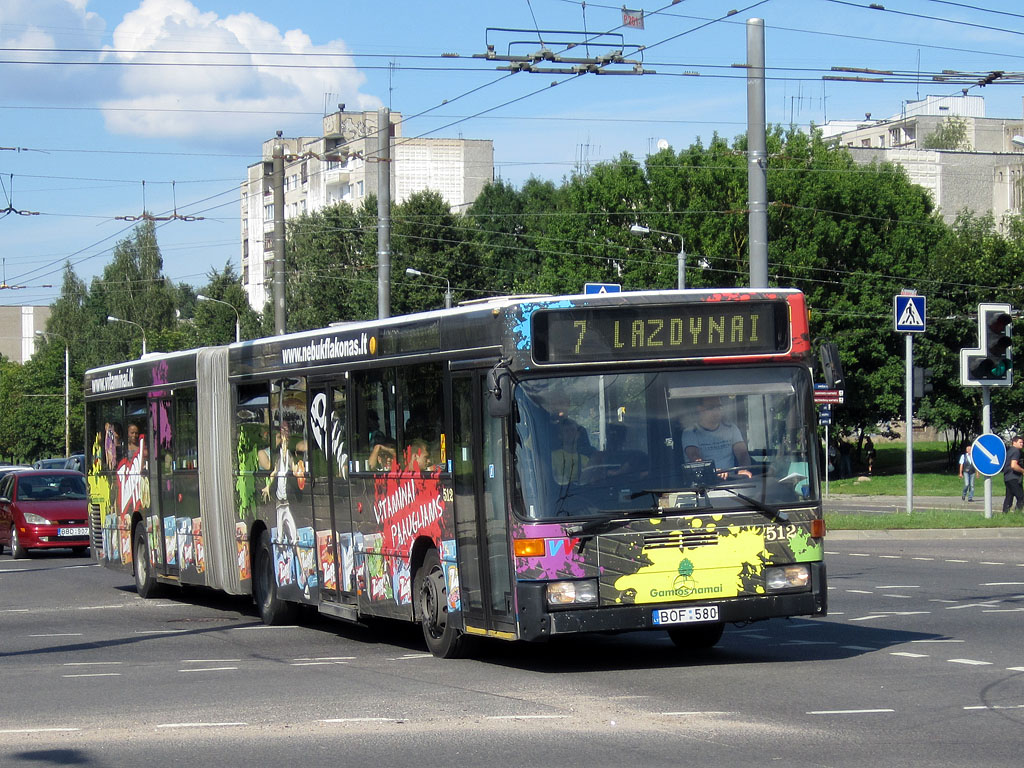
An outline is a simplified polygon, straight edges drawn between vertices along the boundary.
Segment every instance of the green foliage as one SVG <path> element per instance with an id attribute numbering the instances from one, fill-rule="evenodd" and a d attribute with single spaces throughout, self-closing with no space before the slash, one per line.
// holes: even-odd
<path id="1" fill-rule="evenodd" d="M 971 144 L 967 136 L 968 129 L 967 122 L 964 118 L 950 116 L 941 121 L 934 131 L 923 138 L 920 145 L 923 149 L 946 150 L 971 150 Z"/>

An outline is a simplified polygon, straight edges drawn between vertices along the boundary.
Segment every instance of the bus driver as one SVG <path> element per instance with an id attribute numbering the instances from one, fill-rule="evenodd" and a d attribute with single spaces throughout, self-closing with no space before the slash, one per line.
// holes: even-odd
<path id="1" fill-rule="evenodd" d="M 746 477 L 753 477 L 750 468 L 750 459 L 746 444 L 738 427 L 723 420 L 721 399 L 717 397 L 705 397 L 700 399 L 697 408 L 697 425 L 683 433 L 683 444 L 686 461 L 712 461 L 717 474 L 724 479 L 729 469 L 738 468 L 736 474 Z"/>

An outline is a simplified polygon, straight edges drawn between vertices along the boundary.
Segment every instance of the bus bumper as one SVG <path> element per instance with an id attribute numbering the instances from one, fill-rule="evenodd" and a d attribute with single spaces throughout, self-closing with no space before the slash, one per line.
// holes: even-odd
<path id="1" fill-rule="evenodd" d="M 653 614 L 656 609 L 699 606 L 713 604 L 719 607 L 720 620 L 726 623 L 755 621 L 764 619 L 797 616 L 824 616 L 827 612 L 826 569 L 824 563 L 811 563 L 812 585 L 809 591 L 731 598 L 719 600 L 616 605 L 573 610 L 547 610 L 544 599 L 546 582 L 519 582 L 519 637 L 530 642 L 556 635 L 591 632 L 617 632 L 656 629 L 666 629 L 653 623 Z"/>

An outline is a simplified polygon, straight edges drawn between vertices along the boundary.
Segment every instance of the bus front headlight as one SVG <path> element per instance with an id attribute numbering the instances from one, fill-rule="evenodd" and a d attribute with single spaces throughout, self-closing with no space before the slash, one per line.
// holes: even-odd
<path id="1" fill-rule="evenodd" d="M 598 601 L 598 588 L 596 580 L 568 580 L 548 583 L 546 589 L 546 599 L 548 607 L 561 607 L 579 605 L 596 605 Z"/>
<path id="2" fill-rule="evenodd" d="M 773 592 L 806 588 L 810 581 L 810 570 L 808 564 L 796 564 L 778 567 L 770 567 L 765 569 L 765 584 L 768 592 Z"/>

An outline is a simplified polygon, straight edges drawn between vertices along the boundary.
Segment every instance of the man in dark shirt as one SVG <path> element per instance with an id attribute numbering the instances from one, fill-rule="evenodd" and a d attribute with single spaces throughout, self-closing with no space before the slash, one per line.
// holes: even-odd
<path id="1" fill-rule="evenodd" d="M 1005 514 L 1009 512 L 1011 504 L 1015 499 L 1015 511 L 1019 513 L 1024 509 L 1024 487 L 1022 487 L 1022 479 L 1024 479 L 1024 467 L 1021 463 L 1022 457 L 1022 448 L 1024 448 L 1024 436 L 1018 436 L 1012 438 L 1010 447 L 1007 451 L 1003 474 L 1005 489 L 1005 497 L 1003 503 L 1002 512 Z"/>

